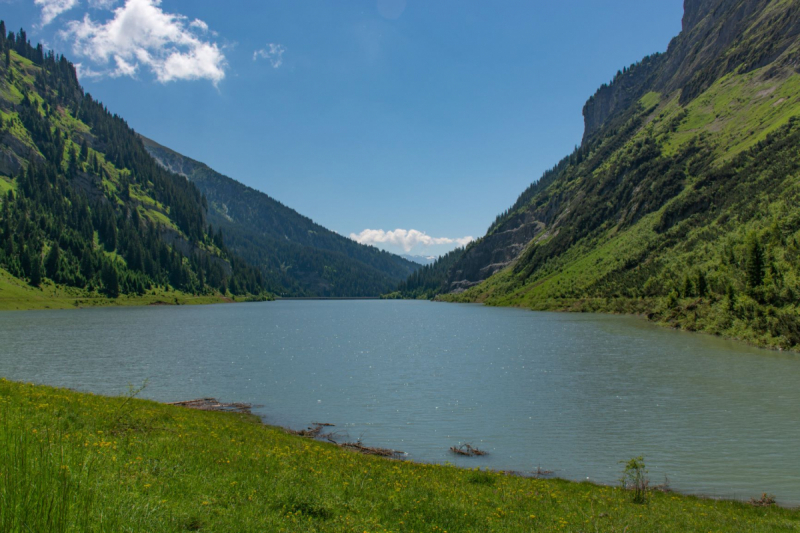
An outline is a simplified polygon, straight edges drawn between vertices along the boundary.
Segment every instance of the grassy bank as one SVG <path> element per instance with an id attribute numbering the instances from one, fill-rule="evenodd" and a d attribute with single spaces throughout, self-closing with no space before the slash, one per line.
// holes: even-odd
<path id="1" fill-rule="evenodd" d="M 701 333 L 741 342 L 756 347 L 775 350 L 800 352 L 800 345 L 788 342 L 786 338 L 759 331 L 752 324 L 757 323 L 766 331 L 771 323 L 779 323 L 782 317 L 776 314 L 752 314 L 738 315 L 730 308 L 727 300 L 708 298 L 694 298 L 678 299 L 668 304 L 663 299 L 653 298 L 558 298 L 521 300 L 475 297 L 471 292 L 461 294 L 448 294 L 436 296 L 435 301 L 453 303 L 480 303 L 484 305 L 498 307 L 515 307 L 534 311 L 625 315 L 642 317 L 659 326 L 691 332 Z M 741 308 L 750 309 L 754 307 L 744 296 L 739 299 Z"/>
<path id="2" fill-rule="evenodd" d="M 204 296 L 197 296 L 177 291 L 159 289 L 149 291 L 143 296 L 125 295 L 114 298 L 76 288 L 57 285 L 47 280 L 39 287 L 32 287 L 24 281 L 13 277 L 4 270 L 0 268 L 0 311 L 15 310 L 68 309 L 88 307 L 161 305 L 193 305 L 223 303 L 234 301 L 220 294 Z"/>
<path id="3" fill-rule="evenodd" d="M 328 444 L 288 435 L 281 430 L 261 425 L 254 416 L 196 411 L 139 400 L 103 397 L 0 380 L 0 531 L 242 531 L 441 532 L 480 531 L 665 532 L 688 531 L 741 532 L 800 531 L 800 512 L 772 507 L 754 507 L 743 503 L 712 501 L 666 493 L 652 493 L 646 505 L 632 503 L 629 493 L 616 488 L 554 480 L 527 479 L 441 466 L 403 463 L 359 455 Z"/>

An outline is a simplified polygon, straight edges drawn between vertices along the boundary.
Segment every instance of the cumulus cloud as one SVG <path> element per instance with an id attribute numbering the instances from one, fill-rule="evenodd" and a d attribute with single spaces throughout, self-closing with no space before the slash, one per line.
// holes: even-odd
<path id="1" fill-rule="evenodd" d="M 283 45 L 275 43 L 268 43 L 266 48 L 254 51 L 253 60 L 255 61 L 260 58 L 269 60 L 273 68 L 279 68 L 283 62 L 283 55 L 286 51 L 286 49 Z"/>
<path id="2" fill-rule="evenodd" d="M 206 79 L 216 84 L 225 78 L 226 58 L 218 45 L 203 37 L 208 31 L 207 23 L 199 20 L 189 21 L 184 15 L 168 13 L 161 9 L 161 0 L 126 0 L 123 6 L 114 9 L 112 18 L 105 22 L 96 22 L 87 13 L 82 20 L 71 21 L 61 33 L 62 37 L 73 40 L 73 48 L 75 53 L 88 59 L 94 65 L 85 67 L 86 71 L 99 72 L 113 76 L 136 76 L 141 69 L 150 70 L 161 83 L 179 80 L 191 80 Z M 96 5 L 113 6 L 112 0 L 93 0 Z"/>
<path id="3" fill-rule="evenodd" d="M 41 23 L 43 27 L 49 24 L 56 18 L 63 13 L 70 10 L 79 4 L 79 0 L 34 0 L 34 4 L 41 8 Z"/>
<path id="4" fill-rule="evenodd" d="M 471 236 L 460 238 L 438 238 L 432 237 L 423 232 L 416 230 L 397 229 L 393 231 L 366 229 L 359 234 L 351 233 L 350 238 L 362 244 L 372 245 L 381 244 L 387 244 L 402 247 L 405 252 L 410 252 L 414 247 L 419 246 L 427 247 L 437 245 L 457 244 L 460 246 L 464 246 L 475 239 Z"/>

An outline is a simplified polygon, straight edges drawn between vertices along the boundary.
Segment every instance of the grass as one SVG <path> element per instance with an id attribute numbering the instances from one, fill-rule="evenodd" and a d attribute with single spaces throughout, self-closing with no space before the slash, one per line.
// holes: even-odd
<path id="1" fill-rule="evenodd" d="M 32 287 L 24 281 L 12 276 L 4 269 L 0 269 L 0 311 L 18 310 L 73 309 L 81 307 L 157 305 L 161 304 L 174 305 L 194 305 L 230 302 L 231 300 L 221 295 L 195 296 L 177 291 L 153 290 L 142 296 L 131 296 L 125 295 L 118 298 L 109 298 L 102 295 L 75 288 L 56 285 L 46 280 L 41 287 Z"/>
<path id="2" fill-rule="evenodd" d="M 800 511 L 652 492 L 644 505 L 632 503 L 630 493 L 619 488 L 555 480 L 530 479 L 452 467 L 399 462 L 359 455 L 325 443 L 303 439 L 264 425 L 250 415 L 196 411 L 130 398 L 111 398 L 0 380 L 0 528 L 4 531 L 143 531 L 160 532 L 197 531 L 484 532 L 495 531 L 676 532 L 680 531 L 747 532 L 800 531 Z"/>
<path id="3" fill-rule="evenodd" d="M 719 161 L 724 161 L 751 147 L 788 122 L 789 118 L 800 113 L 800 75 L 795 74 L 784 78 L 771 79 L 763 77 L 762 72 L 758 71 L 743 75 L 731 74 L 720 79 L 707 91 L 686 107 L 687 116 L 666 143 L 665 152 L 671 154 L 702 131 L 713 135 L 716 141 Z M 671 111 L 679 111 L 676 106 Z"/>
<path id="4" fill-rule="evenodd" d="M 3 202 L 9 190 L 10 191 L 16 191 L 16 182 L 5 176 L 0 176 L 0 205 Z"/>

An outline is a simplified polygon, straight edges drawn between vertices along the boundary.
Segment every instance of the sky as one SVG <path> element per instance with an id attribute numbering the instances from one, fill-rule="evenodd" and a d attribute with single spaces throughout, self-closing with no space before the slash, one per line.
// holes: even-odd
<path id="1" fill-rule="evenodd" d="M 396 253 L 436 256 L 482 235 L 498 214 L 510 207 L 523 190 L 580 143 L 583 132 L 582 106 L 595 90 L 622 68 L 649 54 L 664 50 L 681 29 L 682 0 L 503 0 L 496 2 L 465 0 L 226 0 L 0 0 L 0 14 L 9 29 L 25 28 L 32 43 L 41 42 L 77 64 L 84 89 L 128 121 L 135 130 L 230 177 L 266 193 L 335 232 Z"/>

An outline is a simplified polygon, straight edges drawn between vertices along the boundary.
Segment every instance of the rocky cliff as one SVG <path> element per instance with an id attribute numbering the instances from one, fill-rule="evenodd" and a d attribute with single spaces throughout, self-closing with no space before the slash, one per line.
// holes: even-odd
<path id="1" fill-rule="evenodd" d="M 585 129 L 584 142 L 599 130 L 607 121 L 627 109 L 647 92 L 672 93 L 680 91 L 682 103 L 687 103 L 709 87 L 714 81 L 733 71 L 748 72 L 772 63 L 783 56 L 796 41 L 800 28 L 800 5 L 785 5 L 779 9 L 772 0 L 686 0 L 681 34 L 671 42 L 666 53 L 647 57 L 642 62 L 620 71 L 611 83 L 602 87 L 589 100 L 584 108 Z M 782 58 L 782 65 L 789 64 L 797 68 L 800 64 L 797 49 Z"/>

